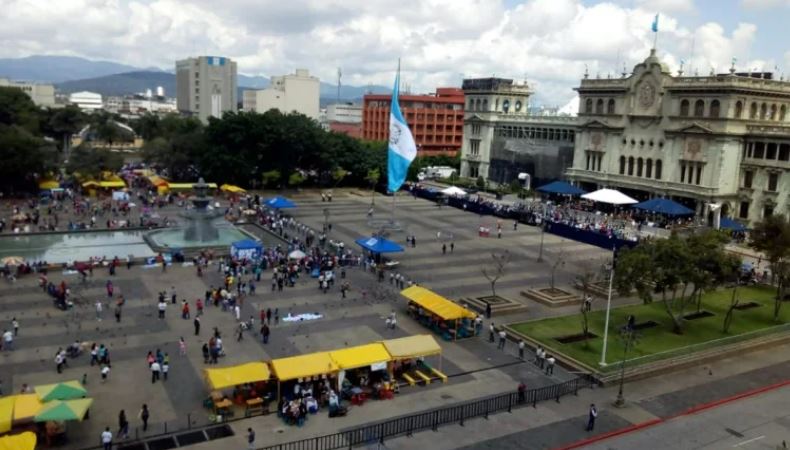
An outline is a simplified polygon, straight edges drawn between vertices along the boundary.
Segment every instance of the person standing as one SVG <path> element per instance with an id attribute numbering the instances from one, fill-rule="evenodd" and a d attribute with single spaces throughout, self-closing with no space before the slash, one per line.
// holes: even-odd
<path id="1" fill-rule="evenodd" d="M 114 310 L 114 314 L 116 319 L 116 323 L 120 323 L 121 321 L 122 308 L 120 303 L 117 303 Z"/>
<path id="2" fill-rule="evenodd" d="M 2 337 L 3 339 L 3 350 L 8 351 L 12 351 L 13 349 L 13 345 L 14 337 L 13 333 L 9 330 L 4 330 Z"/>
<path id="3" fill-rule="evenodd" d="M 493 321 L 489 326 L 489 342 L 493 343 L 495 340 L 495 327 Z"/>
<path id="4" fill-rule="evenodd" d="M 109 427 L 106 427 L 104 431 L 101 434 L 101 440 L 100 438 L 104 450 L 111 450 L 112 446 L 112 440 L 113 436 L 111 432 Z"/>
<path id="5" fill-rule="evenodd" d="M 101 302 L 101 300 L 97 300 L 95 304 L 96 318 L 97 322 L 102 320 L 102 316 L 103 306 Z"/>
<path id="6" fill-rule="evenodd" d="M 179 348 L 180 354 L 181 356 L 185 356 L 187 353 L 187 346 L 185 341 L 183 337 L 180 337 L 179 342 Z"/>
<path id="7" fill-rule="evenodd" d="M 554 366 L 556 362 L 555 358 L 551 355 L 549 355 L 546 359 L 546 369 L 545 373 L 548 375 L 553 375 L 553 372 Z"/>
<path id="8" fill-rule="evenodd" d="M 200 332 L 201 322 L 201 321 L 199 316 L 196 316 L 193 321 L 194 327 L 194 332 L 195 336 L 198 336 Z"/>
<path id="9" fill-rule="evenodd" d="M 253 428 L 248 428 L 248 436 L 247 434 L 248 448 L 250 450 L 254 450 L 255 446 L 255 432 L 251 429 Z"/>
<path id="10" fill-rule="evenodd" d="M 446 244 L 443 243 L 442 246 L 442 254 L 445 255 L 447 250 L 447 248 Z"/>
<path id="11" fill-rule="evenodd" d="M 65 363 L 65 358 L 63 354 L 59 351 L 57 352 L 55 359 L 57 373 L 62 373 L 63 367 Z"/>
<path id="12" fill-rule="evenodd" d="M 148 421 L 150 414 L 147 404 L 143 404 L 138 416 L 142 421 L 143 425 L 143 432 L 147 431 Z"/>
<path id="13" fill-rule="evenodd" d="M 595 423 L 598 413 L 595 404 L 591 404 L 589 410 L 587 428 L 586 426 L 586 431 L 593 431 Z"/>
<path id="14" fill-rule="evenodd" d="M 164 299 L 160 299 L 159 303 L 158 304 L 158 318 L 161 319 L 165 319 L 165 314 L 167 306 L 166 300 L 165 302 Z"/>
<path id="15" fill-rule="evenodd" d="M 489 319 L 491 318 L 492 312 L 490 303 L 486 302 L 485 313 L 486 318 Z"/>
<path id="16" fill-rule="evenodd" d="M 120 439 L 127 439 L 128 437 L 129 423 L 125 414 L 125 410 L 120 410 L 118 421 L 119 425 L 119 429 L 117 434 Z"/>
<path id="17" fill-rule="evenodd" d="M 150 368 L 152 376 L 152 384 L 156 383 L 157 379 L 158 381 L 160 377 L 161 366 L 160 363 L 156 360 L 155 360 L 151 363 Z"/>
<path id="18" fill-rule="evenodd" d="M 507 335 L 504 329 L 503 329 L 499 331 L 499 338 L 498 349 L 503 350 L 504 350 L 506 342 Z"/>
<path id="19" fill-rule="evenodd" d="M 266 311 L 266 319 L 267 325 L 271 323 L 272 312 L 270 308 L 267 308 Z"/>
<path id="20" fill-rule="evenodd" d="M 518 345 L 518 350 L 519 358 L 523 360 L 524 358 L 525 343 L 523 339 L 520 339 Z"/>
<path id="21" fill-rule="evenodd" d="M 167 381 L 168 380 L 169 366 L 169 357 L 167 356 L 166 355 L 165 359 L 162 364 L 161 369 L 163 380 L 163 381 Z"/>
<path id="22" fill-rule="evenodd" d="M 450 253 L 452 254 L 454 251 L 454 242 L 451 241 L 450 246 Z"/>
<path id="23" fill-rule="evenodd" d="M 264 323 L 261 329 L 262 340 L 263 344 L 267 344 L 269 339 L 270 331 L 269 326 L 265 323 Z"/>
<path id="24" fill-rule="evenodd" d="M 18 336 L 19 328 L 19 324 L 15 316 L 12 319 L 12 327 L 14 331 L 14 337 L 16 337 Z"/>

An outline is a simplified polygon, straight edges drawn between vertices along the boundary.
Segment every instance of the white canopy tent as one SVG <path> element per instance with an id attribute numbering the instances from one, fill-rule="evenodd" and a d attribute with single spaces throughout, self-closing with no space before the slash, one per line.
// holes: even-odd
<path id="1" fill-rule="evenodd" d="M 590 193 L 582 195 L 581 198 L 597 202 L 615 205 L 619 205 L 636 204 L 638 201 L 616 190 L 610 189 L 601 189 Z"/>
<path id="2" fill-rule="evenodd" d="M 462 189 L 455 186 L 451 186 L 442 190 L 441 193 L 448 196 L 466 196 L 467 192 Z"/>

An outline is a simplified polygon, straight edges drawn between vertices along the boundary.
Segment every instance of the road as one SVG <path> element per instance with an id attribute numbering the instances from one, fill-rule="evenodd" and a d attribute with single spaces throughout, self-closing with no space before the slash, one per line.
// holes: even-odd
<path id="1" fill-rule="evenodd" d="M 790 447 L 790 410 L 787 406 L 790 402 L 790 385 L 782 388 L 706 410 L 692 415 L 680 416 L 641 430 L 604 440 L 584 448 L 596 450 L 657 449 L 689 450 L 693 449 L 708 450 L 732 449 L 747 450 L 787 448 L 782 446 L 784 440 Z"/>

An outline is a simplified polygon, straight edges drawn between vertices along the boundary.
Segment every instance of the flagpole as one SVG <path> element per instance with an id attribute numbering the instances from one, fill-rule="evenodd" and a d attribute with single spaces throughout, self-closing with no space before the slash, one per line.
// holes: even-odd
<path id="1" fill-rule="evenodd" d="M 391 225 L 394 230 L 395 224 L 395 217 L 396 201 L 396 197 L 397 191 L 392 192 L 392 196 Z M 397 82 L 397 93 L 399 98 L 400 86 L 400 82 L 401 60 L 399 56 L 398 60 L 397 77 L 396 76 Z M 395 102 L 399 100 L 397 99 L 394 94 L 391 98 L 391 102 Z"/>
<path id="2" fill-rule="evenodd" d="M 610 272 L 610 276 L 608 290 L 605 318 L 603 344 L 601 358 L 599 365 L 604 368 L 607 365 L 606 358 L 608 339 L 608 334 L 610 315 L 612 296 L 615 260 L 616 247 L 613 247 L 612 254 L 612 266 Z"/>

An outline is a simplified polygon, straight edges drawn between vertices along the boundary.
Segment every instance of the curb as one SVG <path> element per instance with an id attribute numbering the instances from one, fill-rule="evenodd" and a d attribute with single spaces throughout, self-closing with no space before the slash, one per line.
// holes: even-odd
<path id="1" fill-rule="evenodd" d="M 643 429 L 681 417 L 695 414 L 706 410 L 711 409 L 742 399 L 754 396 L 777 389 L 790 385 L 790 379 L 777 383 L 745 391 L 735 395 L 695 406 L 676 414 L 664 418 L 660 418 L 638 423 L 622 428 L 580 440 L 564 446 L 555 448 L 554 450 L 569 450 L 576 449 L 614 437 L 626 434 Z"/>

